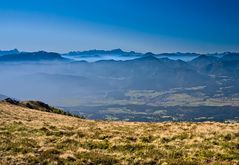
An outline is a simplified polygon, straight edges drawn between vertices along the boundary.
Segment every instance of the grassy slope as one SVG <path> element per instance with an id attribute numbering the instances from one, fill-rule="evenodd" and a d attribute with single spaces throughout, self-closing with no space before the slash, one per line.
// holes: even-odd
<path id="1" fill-rule="evenodd" d="M 50 163 L 95 164 L 239 164 L 239 124 L 207 123 L 141 123 L 119 122 L 96 121 L 84 120 L 72 117 L 44 112 L 38 111 L 4 103 L 0 103 L 0 164 L 14 164 L 21 163 L 25 164 Z"/>

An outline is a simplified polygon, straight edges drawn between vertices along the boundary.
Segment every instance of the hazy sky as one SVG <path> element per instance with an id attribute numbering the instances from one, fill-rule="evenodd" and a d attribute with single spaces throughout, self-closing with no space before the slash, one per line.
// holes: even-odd
<path id="1" fill-rule="evenodd" d="M 239 51 L 239 0 L 0 0 L 0 49 L 11 49 L 16 48 L 27 51 L 44 50 L 50 51 L 65 52 L 73 50 L 100 49 L 108 49 L 121 48 L 125 50 L 132 50 L 144 52 L 151 51 L 156 53 L 165 52 L 212 52 Z"/>

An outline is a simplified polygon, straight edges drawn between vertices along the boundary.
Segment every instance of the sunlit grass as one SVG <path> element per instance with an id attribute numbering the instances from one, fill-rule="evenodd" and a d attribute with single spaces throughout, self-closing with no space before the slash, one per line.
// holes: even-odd
<path id="1" fill-rule="evenodd" d="M 239 164 L 239 123 L 231 124 L 207 122 L 205 123 L 176 123 L 171 122 L 161 123 L 144 123 L 122 122 L 96 121 L 84 120 L 72 117 L 27 109 L 4 103 L 0 103 L 0 164 L 55 164 L 137 164 L 232 164 Z"/>

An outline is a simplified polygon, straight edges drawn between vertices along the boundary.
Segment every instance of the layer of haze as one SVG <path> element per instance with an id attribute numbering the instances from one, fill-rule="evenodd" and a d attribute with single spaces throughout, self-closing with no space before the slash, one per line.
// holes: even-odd
<path id="1" fill-rule="evenodd" d="M 65 52 L 73 50 L 100 49 L 107 49 L 121 48 L 125 50 L 132 50 L 144 52 L 151 51 L 156 53 L 165 52 L 201 52 L 205 53 L 212 52 L 238 51 L 239 45 L 239 9 L 238 11 L 239 3 L 237 0 L 202 0 L 198 1 L 190 0 L 122 0 L 118 1 L 110 0 L 26 0 L 8 0 L 6 1 L 1 1 L 0 10 L 0 49 L 8 49 L 17 48 L 21 50 L 28 51 L 44 50 L 48 51 Z"/>

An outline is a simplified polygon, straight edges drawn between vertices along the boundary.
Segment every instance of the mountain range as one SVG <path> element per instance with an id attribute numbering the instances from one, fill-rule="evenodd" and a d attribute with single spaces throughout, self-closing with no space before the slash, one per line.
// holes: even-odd
<path id="1" fill-rule="evenodd" d="M 104 59 L 107 60 L 129 60 L 142 57 L 145 56 L 154 56 L 158 58 L 169 57 L 167 58 L 174 59 L 180 59 L 185 61 L 189 61 L 203 54 L 193 53 L 179 53 L 181 52 L 173 53 L 164 53 L 156 54 L 151 52 L 143 53 L 132 51 L 124 51 L 120 49 L 114 49 L 109 51 L 103 50 L 99 50 L 79 51 L 73 51 L 68 53 L 62 54 L 66 57 L 71 58 L 75 60 L 85 60 L 91 62 Z M 228 53 L 215 53 L 213 54 L 204 54 L 206 55 L 218 57 L 221 57 Z"/>
<path id="2" fill-rule="evenodd" d="M 151 52 L 143 53 L 141 53 L 133 51 L 124 51 L 120 49 L 106 50 L 99 50 L 77 51 L 73 51 L 68 53 L 64 53 L 60 54 L 60 53 L 47 52 L 43 51 L 35 52 L 23 52 L 16 50 L 18 49 L 12 49 L 14 50 L 5 51 L 1 51 L 0 49 L 0 61 L 32 61 L 37 60 L 35 61 L 44 60 L 66 60 L 65 58 L 78 61 L 82 61 L 95 62 L 101 60 L 121 60 L 125 61 L 126 60 L 130 60 L 147 56 L 154 56 L 158 58 L 167 58 L 175 60 L 180 59 L 184 61 L 190 61 L 193 59 L 202 55 L 204 55 L 212 57 L 223 57 L 223 56 L 227 57 L 231 56 L 238 55 L 238 53 L 229 52 L 221 53 L 208 54 L 188 53 L 179 53 L 181 52 L 173 53 L 165 53 L 155 54 Z"/>
<path id="3" fill-rule="evenodd" d="M 193 53 L 183 53 L 179 52 L 173 53 L 157 53 L 157 54 L 150 52 L 143 53 L 132 51 L 123 51 L 122 49 L 104 50 L 99 50 L 93 49 L 95 50 L 79 51 L 72 51 L 68 53 L 63 54 L 63 55 L 76 56 L 81 56 L 88 55 L 86 56 L 92 55 L 90 56 L 105 55 L 113 55 L 136 56 L 148 55 L 159 56 L 195 56 L 193 57 L 198 56 L 203 54 Z M 226 52 L 224 53 L 218 53 L 206 54 L 204 55 L 218 56 L 222 56 L 231 52 Z"/>
<path id="4" fill-rule="evenodd" d="M 16 49 L 12 49 L 14 50 L 5 50 L 7 51 L 0 50 L 0 56 L 7 55 L 17 54 L 20 52 Z"/>
<path id="5" fill-rule="evenodd" d="M 7 54 L 0 56 L 0 62 L 17 62 L 30 61 L 34 62 L 43 61 L 60 61 L 67 60 L 67 59 L 62 57 L 60 54 L 56 53 L 42 51 L 36 52 L 18 52 L 17 50 L 17 53 Z M 7 51 L 10 52 L 14 52 L 12 51 Z"/>

